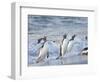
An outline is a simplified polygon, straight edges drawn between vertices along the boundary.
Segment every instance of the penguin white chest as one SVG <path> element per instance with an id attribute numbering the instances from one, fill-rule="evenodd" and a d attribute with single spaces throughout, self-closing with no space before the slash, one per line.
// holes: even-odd
<path id="1" fill-rule="evenodd" d="M 64 39 L 62 46 L 62 56 L 66 53 L 68 44 L 68 39 Z"/>
<path id="2" fill-rule="evenodd" d="M 73 47 L 74 41 L 69 41 L 68 43 L 67 50 L 68 52 L 71 51 L 72 47 Z"/>
<path id="3" fill-rule="evenodd" d="M 48 51 L 47 47 L 45 45 L 44 47 L 40 49 L 39 57 L 42 56 L 46 56 Z"/>
<path id="4" fill-rule="evenodd" d="M 47 55 L 48 51 L 48 49 L 45 45 L 44 47 L 40 49 L 40 52 L 36 62 L 38 63 L 43 60 L 44 60 Z"/>

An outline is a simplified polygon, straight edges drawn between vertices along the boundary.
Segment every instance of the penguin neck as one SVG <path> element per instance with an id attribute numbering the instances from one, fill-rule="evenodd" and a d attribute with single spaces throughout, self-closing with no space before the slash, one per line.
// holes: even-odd
<path id="1" fill-rule="evenodd" d="M 68 38 L 63 38 L 62 43 L 63 43 L 65 39 L 66 39 Z"/>
<path id="2" fill-rule="evenodd" d="M 41 48 L 43 48 L 45 45 L 46 41 L 42 44 Z"/>

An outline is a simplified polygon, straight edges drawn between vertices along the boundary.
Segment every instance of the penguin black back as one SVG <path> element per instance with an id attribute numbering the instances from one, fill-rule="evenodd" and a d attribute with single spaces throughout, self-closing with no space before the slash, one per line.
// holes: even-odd
<path id="1" fill-rule="evenodd" d="M 88 47 L 86 47 L 82 50 L 88 50 Z"/>
<path id="2" fill-rule="evenodd" d="M 62 52 L 61 54 L 62 48 L 60 44 L 60 56 L 62 56 Z"/>
<path id="3" fill-rule="evenodd" d="M 88 55 L 88 47 L 84 47 L 86 48 L 83 48 L 82 53 L 82 55 Z"/>
<path id="4" fill-rule="evenodd" d="M 87 40 L 88 38 L 86 35 L 85 39 Z"/>

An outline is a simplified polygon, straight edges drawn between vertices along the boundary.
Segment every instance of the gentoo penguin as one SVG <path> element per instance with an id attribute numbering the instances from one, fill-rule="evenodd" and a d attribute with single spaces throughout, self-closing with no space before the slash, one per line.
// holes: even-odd
<path id="1" fill-rule="evenodd" d="M 46 37 L 44 38 L 44 42 L 43 42 L 41 47 L 40 50 L 39 55 L 36 61 L 36 63 L 38 63 L 42 61 L 43 61 L 43 58 L 44 60 L 47 56 L 48 59 L 49 56 L 48 51 L 48 47 Z"/>
<path id="2" fill-rule="evenodd" d="M 72 48 L 74 44 L 74 40 L 76 36 L 75 33 L 70 40 L 68 42 L 67 48 L 67 52 L 71 51 Z"/>
<path id="3" fill-rule="evenodd" d="M 44 37 L 40 38 L 37 40 L 36 51 L 36 55 L 39 55 L 40 50 L 43 45 L 43 44 L 46 40 L 46 39 L 45 35 Z"/>
<path id="4" fill-rule="evenodd" d="M 83 50 L 82 48 L 81 55 L 88 55 L 88 47 L 85 47 Z"/>
<path id="5" fill-rule="evenodd" d="M 65 54 L 65 53 L 70 51 L 72 47 L 73 42 L 76 35 L 73 35 L 71 39 L 69 39 L 68 40 L 67 35 L 63 35 L 62 45 L 60 45 L 60 56 L 55 59 L 59 59 L 59 57 L 63 57 Z"/>
<path id="6" fill-rule="evenodd" d="M 68 41 L 69 41 L 66 34 L 62 36 L 64 37 L 63 38 L 62 41 L 60 45 L 60 55 L 55 59 L 60 59 L 58 58 L 63 57 L 67 50 Z"/>

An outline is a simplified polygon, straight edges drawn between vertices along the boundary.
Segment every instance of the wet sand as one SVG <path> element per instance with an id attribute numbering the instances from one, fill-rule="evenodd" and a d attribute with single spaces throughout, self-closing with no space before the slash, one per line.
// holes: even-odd
<path id="1" fill-rule="evenodd" d="M 51 59 L 53 58 L 49 59 L 51 58 L 44 60 L 46 61 L 42 61 L 39 63 L 35 63 L 36 59 L 37 58 L 33 59 L 33 63 L 27 65 L 30 66 L 47 66 L 60 65 L 69 65 L 82 64 L 88 64 L 88 56 L 84 55 L 77 55 L 75 56 L 65 57 L 55 60 L 57 59 Z"/>

